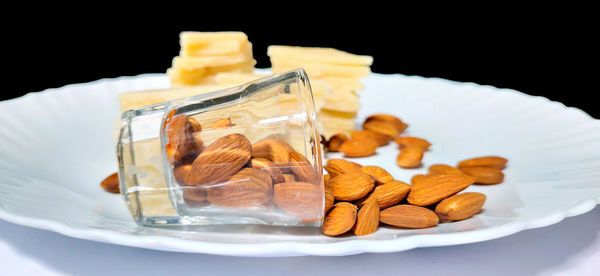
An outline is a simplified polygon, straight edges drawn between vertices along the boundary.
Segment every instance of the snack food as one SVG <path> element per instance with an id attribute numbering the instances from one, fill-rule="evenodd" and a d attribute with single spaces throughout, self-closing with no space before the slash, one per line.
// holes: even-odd
<path id="1" fill-rule="evenodd" d="M 245 34 L 241 32 L 182 32 L 180 35 L 180 44 L 181 48 L 180 55 L 173 59 L 172 67 L 166 71 L 172 85 L 176 87 L 203 84 L 209 84 L 216 83 L 214 79 L 217 74 L 222 72 L 243 73 L 252 73 L 256 62 L 253 58 L 252 49 L 252 45 Z"/>
<path id="2" fill-rule="evenodd" d="M 360 107 L 358 91 L 364 89 L 359 79 L 370 74 L 370 66 L 373 61 L 372 57 L 356 55 L 331 48 L 303 47 L 270 45 L 267 52 L 271 61 L 273 73 L 278 73 L 297 68 L 304 68 L 307 72 L 312 81 L 317 80 L 323 81 L 331 87 L 332 92 L 325 97 L 325 104 L 318 115 L 325 130 L 324 135 L 328 138 L 337 133 L 349 134 L 354 128 L 354 120 Z"/>

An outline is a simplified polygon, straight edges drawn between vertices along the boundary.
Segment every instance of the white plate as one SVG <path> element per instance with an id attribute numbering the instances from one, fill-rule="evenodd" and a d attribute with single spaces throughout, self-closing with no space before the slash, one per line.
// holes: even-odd
<path id="1" fill-rule="evenodd" d="M 484 192 L 488 197 L 484 212 L 471 219 L 420 230 L 406 230 L 383 227 L 370 236 L 336 238 L 258 226 L 222 227 L 205 227 L 199 232 L 139 227 L 133 222 L 119 196 L 104 192 L 98 185 L 101 180 L 116 169 L 113 141 L 113 128 L 118 117 L 117 93 L 128 91 L 165 87 L 169 84 L 163 75 L 153 74 L 102 80 L 52 89 L 0 103 L 0 218 L 15 223 L 58 232 L 73 237 L 118 244 L 162 250 L 248 256 L 333 255 L 346 255 L 364 252 L 389 252 L 421 247 L 469 243 L 502 237 L 526 229 L 540 227 L 556 223 L 567 217 L 587 212 L 600 202 L 600 123 L 583 112 L 540 97 L 531 97 L 516 91 L 440 79 L 374 74 L 365 80 L 367 90 L 361 93 L 363 105 L 358 121 L 362 121 L 368 114 L 385 112 L 397 115 L 410 124 L 408 134 L 426 138 L 434 144 L 424 158 L 424 169 L 404 170 L 395 166 L 396 147 L 392 145 L 380 148 L 376 156 L 355 160 L 363 164 L 379 165 L 389 170 L 397 179 L 408 181 L 413 174 L 424 172 L 426 166 L 436 163 L 454 164 L 461 159 L 485 155 L 500 155 L 509 158 L 505 182 L 499 185 L 468 187 L 469 191 Z"/>

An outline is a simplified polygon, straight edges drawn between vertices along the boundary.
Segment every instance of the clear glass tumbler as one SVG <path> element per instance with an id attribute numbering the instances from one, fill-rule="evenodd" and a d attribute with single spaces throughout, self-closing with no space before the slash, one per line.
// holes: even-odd
<path id="1" fill-rule="evenodd" d="M 120 134 L 117 147 L 121 193 L 135 221 L 141 225 L 261 224 L 291 226 L 320 226 L 324 213 L 324 189 L 322 175 L 322 157 L 313 96 L 308 78 L 303 69 L 271 76 L 232 88 L 127 111 L 122 114 Z"/>

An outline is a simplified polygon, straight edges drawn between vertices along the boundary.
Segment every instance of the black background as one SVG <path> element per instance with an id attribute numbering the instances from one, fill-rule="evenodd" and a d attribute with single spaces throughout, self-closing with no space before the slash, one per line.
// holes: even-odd
<path id="1" fill-rule="evenodd" d="M 270 67 L 265 48 L 272 44 L 332 47 L 358 54 L 372 55 L 374 59 L 372 70 L 378 73 L 397 73 L 445 78 L 458 81 L 466 81 L 514 89 L 533 95 L 540 95 L 582 109 L 594 117 L 600 118 L 597 96 L 598 90 L 594 85 L 597 63 L 596 45 L 592 42 L 599 32 L 585 16 L 572 20 L 551 17 L 545 20 L 516 21 L 509 15 L 491 19 L 485 17 L 460 20 L 450 17 L 434 21 L 427 17 L 399 20 L 408 13 L 394 15 L 387 14 L 375 19 L 345 17 L 330 19 L 323 14 L 310 15 L 301 26 L 296 16 L 225 19 L 219 17 L 176 20 L 150 15 L 133 19 L 128 16 L 103 14 L 99 17 L 80 16 L 73 18 L 59 18 L 52 16 L 34 22 L 5 28 L 5 35 L 8 39 L 4 67 L 9 69 L 8 87 L 0 93 L 0 99 L 10 99 L 27 93 L 64 85 L 126 75 L 165 71 L 179 51 L 178 33 L 185 30 L 210 31 L 238 30 L 246 32 L 254 46 L 254 55 L 258 62 L 257 67 Z"/>

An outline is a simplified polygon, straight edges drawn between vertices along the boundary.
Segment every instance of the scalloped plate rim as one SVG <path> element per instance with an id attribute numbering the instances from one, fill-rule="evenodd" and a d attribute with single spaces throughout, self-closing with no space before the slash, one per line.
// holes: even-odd
<path id="1" fill-rule="evenodd" d="M 442 233 L 408 236 L 401 239 L 379 240 L 357 239 L 328 243 L 292 242 L 272 242 L 264 243 L 259 247 L 254 244 L 227 244 L 227 246 L 217 242 L 193 241 L 158 235 L 141 236 L 125 234 L 117 231 L 91 228 L 76 228 L 52 220 L 15 215 L 9 212 L 0 203 L 0 219 L 16 224 L 34 228 L 56 232 L 69 237 L 128 246 L 167 251 L 197 253 L 234 256 L 294 256 L 309 255 L 332 256 L 349 255 L 363 253 L 373 253 L 396 252 L 422 247 L 454 245 L 471 243 L 504 237 L 525 230 L 548 226 L 559 222 L 568 217 L 579 215 L 590 211 L 600 204 L 600 195 L 599 197 L 582 200 L 567 209 L 562 210 L 531 220 L 526 223 L 519 221 L 510 222 L 502 225 L 480 230 L 452 233 Z M 595 121 L 599 121 L 577 107 L 570 107 L 542 96 L 531 96 L 516 90 L 485 85 L 469 82 L 461 82 L 433 77 L 409 76 L 401 74 L 384 74 L 372 73 L 378 77 L 399 77 L 419 79 L 425 81 L 433 81 L 446 82 L 456 85 L 472 86 L 519 94 L 523 96 L 542 99 L 546 102 L 560 104 L 562 108 L 578 112 Z M 15 101 L 22 101 L 30 97 L 50 93 L 67 93 L 60 90 L 70 87 L 90 85 L 149 77 L 164 76 L 159 73 L 147 73 L 133 76 L 122 76 L 115 78 L 104 78 L 90 82 L 71 84 L 60 87 L 47 89 L 37 92 L 31 92 L 17 98 L 1 101 L 0 103 L 9 103 Z M 258 69 L 264 73 L 267 69 Z"/>

